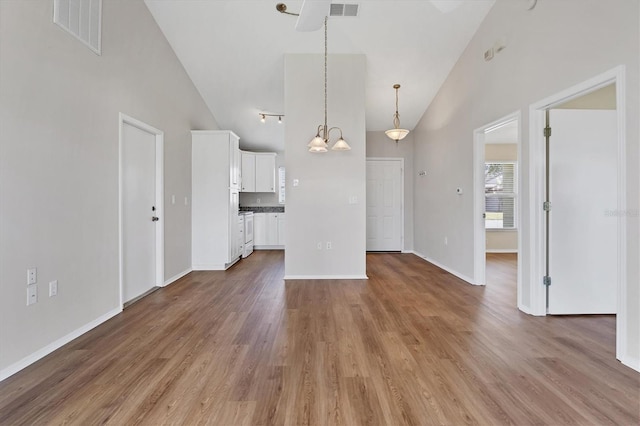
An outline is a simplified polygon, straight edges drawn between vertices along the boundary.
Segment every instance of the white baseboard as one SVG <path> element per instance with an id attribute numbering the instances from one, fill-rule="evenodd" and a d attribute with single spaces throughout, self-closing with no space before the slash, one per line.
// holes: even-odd
<path id="1" fill-rule="evenodd" d="M 168 279 L 164 282 L 164 286 L 171 284 L 176 281 L 190 273 L 193 270 L 190 268 L 187 269 L 179 273 Z"/>
<path id="2" fill-rule="evenodd" d="M 285 247 L 282 245 L 262 245 L 258 246 L 254 245 L 254 250 L 284 250 Z"/>
<path id="3" fill-rule="evenodd" d="M 122 312 L 122 308 L 118 307 L 66 335 L 22 359 L 0 371 L 0 382 L 39 360 L 53 352 L 68 343 L 84 334 Z"/>
<path id="4" fill-rule="evenodd" d="M 192 264 L 192 271 L 223 271 L 228 269 L 240 260 L 240 256 L 232 262 L 228 264 Z"/>
<path id="5" fill-rule="evenodd" d="M 443 265 L 438 262 L 423 255 L 419 253 L 414 251 L 413 253 L 419 257 L 436 266 L 455 276 L 472 285 L 476 285 L 474 280 L 471 278 L 452 269 Z"/>
<path id="6" fill-rule="evenodd" d="M 192 266 L 192 271 L 221 271 L 226 270 L 226 268 L 224 264 L 195 264 L 193 265 Z"/>
<path id="7" fill-rule="evenodd" d="M 621 363 L 628 367 L 637 371 L 640 372 L 640 359 L 632 357 L 626 356 L 619 359 Z"/>
<path id="8" fill-rule="evenodd" d="M 288 275 L 283 278 L 285 280 L 368 280 L 368 277 L 365 275 Z"/>
<path id="9" fill-rule="evenodd" d="M 516 249 L 486 249 L 486 253 L 518 253 L 518 250 Z"/>

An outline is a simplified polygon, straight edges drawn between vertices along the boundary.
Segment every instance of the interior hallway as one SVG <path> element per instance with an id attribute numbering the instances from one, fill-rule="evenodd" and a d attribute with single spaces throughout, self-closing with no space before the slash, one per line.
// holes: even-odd
<path id="1" fill-rule="evenodd" d="M 283 281 L 283 252 L 258 251 L 226 272 L 196 272 L 132 305 L 116 317 L 0 384 L 0 425 L 31 424 L 168 424 L 377 424 L 639 424 L 639 374 L 615 361 L 615 318 L 595 316 L 534 318 L 516 310 L 513 261 L 489 258 L 487 287 L 474 287 L 411 254 L 367 254 L 368 281 Z"/>

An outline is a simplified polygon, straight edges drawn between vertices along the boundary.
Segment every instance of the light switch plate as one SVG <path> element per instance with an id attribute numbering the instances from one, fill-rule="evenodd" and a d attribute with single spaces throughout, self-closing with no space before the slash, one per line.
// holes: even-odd
<path id="1" fill-rule="evenodd" d="M 27 270 L 27 285 L 37 284 L 37 268 L 30 268 L 28 269 Z"/>
<path id="2" fill-rule="evenodd" d="M 37 303 L 38 299 L 37 290 L 37 286 L 36 284 L 32 284 L 27 287 L 27 306 Z"/>

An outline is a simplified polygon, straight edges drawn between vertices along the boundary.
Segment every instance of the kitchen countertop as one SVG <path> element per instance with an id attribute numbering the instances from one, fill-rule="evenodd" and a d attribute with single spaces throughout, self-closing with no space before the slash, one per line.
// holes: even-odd
<path id="1" fill-rule="evenodd" d="M 286 207 L 282 206 L 240 206 L 239 210 L 240 212 L 247 211 L 251 211 L 255 213 L 284 213 Z"/>

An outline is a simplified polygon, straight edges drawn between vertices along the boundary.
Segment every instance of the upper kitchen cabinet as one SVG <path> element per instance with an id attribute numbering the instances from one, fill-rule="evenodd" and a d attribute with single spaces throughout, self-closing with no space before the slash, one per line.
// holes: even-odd
<path id="1" fill-rule="evenodd" d="M 203 143 L 211 146 L 216 145 L 220 151 L 220 155 L 224 156 L 221 160 L 224 165 L 224 170 L 228 170 L 228 176 L 221 176 L 221 184 L 225 185 L 227 189 L 240 191 L 241 173 L 239 142 L 239 137 L 231 131 L 225 130 L 210 130 L 206 131 L 192 131 L 192 140 L 195 145 L 199 145 Z"/>
<path id="2" fill-rule="evenodd" d="M 256 192 L 255 186 L 256 182 L 255 166 L 256 166 L 255 154 L 252 152 L 241 151 L 241 192 Z"/>
<path id="3" fill-rule="evenodd" d="M 251 192 L 276 193 L 275 177 L 276 163 L 276 153 L 259 153 L 242 151 L 242 179 L 241 192 Z"/>

